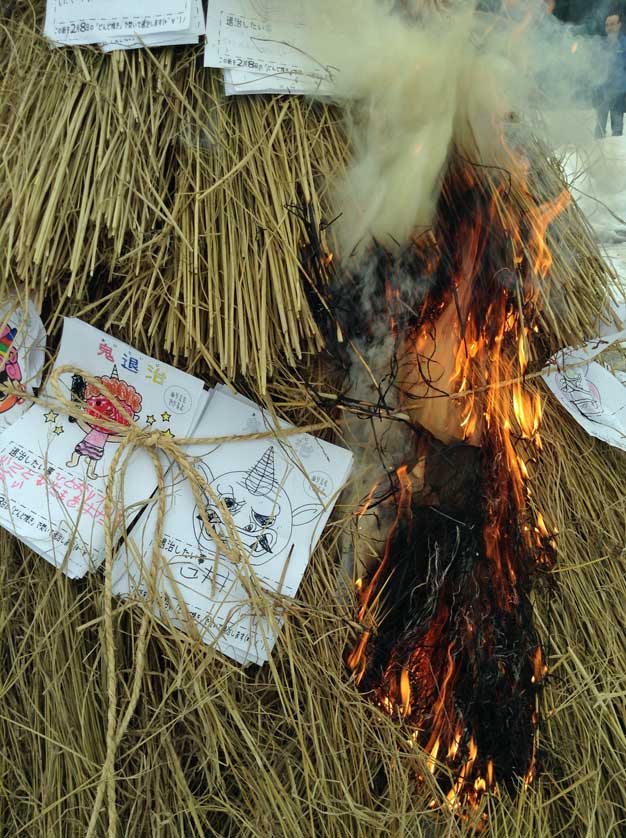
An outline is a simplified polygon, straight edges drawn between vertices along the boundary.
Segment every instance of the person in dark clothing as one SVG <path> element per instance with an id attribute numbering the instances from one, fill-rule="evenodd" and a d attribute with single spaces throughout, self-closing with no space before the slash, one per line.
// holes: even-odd
<path id="1" fill-rule="evenodd" d="M 594 93 L 594 102 L 597 118 L 596 137 L 605 137 L 607 121 L 610 114 L 611 130 L 613 136 L 621 136 L 623 132 L 623 126 L 626 97 L 626 37 L 622 30 L 622 21 L 621 12 L 615 11 L 607 16 L 605 21 L 606 39 L 606 46 L 609 53 L 609 69 L 607 81 L 603 86 L 596 89 Z"/>

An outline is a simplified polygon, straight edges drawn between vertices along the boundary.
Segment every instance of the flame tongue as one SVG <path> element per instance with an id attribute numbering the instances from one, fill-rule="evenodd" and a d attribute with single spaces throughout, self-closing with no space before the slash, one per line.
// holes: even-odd
<path id="1" fill-rule="evenodd" d="M 481 181 L 464 167 L 451 170 L 443 190 L 433 254 L 423 256 L 423 263 L 432 265 L 435 275 L 412 326 L 403 330 L 399 362 L 403 407 L 414 422 L 426 429 L 417 457 L 421 468 L 419 486 L 404 485 L 382 560 L 368 585 L 362 588 L 360 619 L 369 626 L 347 661 L 360 682 L 384 710 L 412 726 L 414 741 L 426 749 L 428 769 L 436 773 L 438 761 L 445 761 L 457 780 L 447 788 L 448 805 L 475 804 L 486 790 L 516 777 L 530 778 L 534 772 L 537 694 L 546 672 L 545 659 L 533 626 L 529 597 L 533 573 L 553 559 L 554 541 L 541 515 L 533 513 L 529 500 L 529 470 L 540 444 L 541 400 L 527 391 L 524 383 L 536 328 L 541 282 L 549 272 L 552 258 L 544 237 L 548 226 L 569 201 L 565 193 L 549 204 L 534 202 L 525 181 L 528 166 L 513 158 L 516 201 L 511 200 L 511 183 L 501 176 Z M 476 453 L 462 462 L 457 459 L 470 445 Z M 397 301 L 397 295 L 387 288 L 387 302 Z M 390 323 L 393 334 L 399 335 L 397 318 Z M 386 617 L 376 620 L 382 602 Z"/>
<path id="2" fill-rule="evenodd" d="M 391 551 L 404 559 L 387 580 L 385 607 L 396 618 L 381 623 L 362 682 L 363 689 L 374 692 L 381 707 L 422 733 L 417 739 L 429 755 L 428 766 L 435 773 L 437 760 L 444 760 L 454 772 L 463 772 L 463 782 L 456 789 L 456 795 L 485 790 L 489 762 L 497 764 L 499 779 L 525 775 L 535 753 L 532 732 L 536 693 L 541 679 L 533 680 L 537 673 L 543 674 L 543 659 L 531 618 L 531 607 L 525 591 L 517 589 L 518 606 L 504 611 L 498 605 L 499 585 L 485 552 L 479 520 L 462 520 L 459 512 L 454 522 L 430 508 L 414 509 L 411 524 L 404 524 L 394 536 Z M 421 607 L 416 609 L 415 591 L 420 590 Z"/>

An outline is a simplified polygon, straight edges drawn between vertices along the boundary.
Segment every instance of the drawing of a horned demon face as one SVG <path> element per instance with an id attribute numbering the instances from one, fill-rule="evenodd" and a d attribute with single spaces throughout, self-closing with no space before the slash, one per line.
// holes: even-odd
<path id="1" fill-rule="evenodd" d="M 209 495 L 205 493 L 205 511 L 207 520 L 218 536 L 226 546 L 235 548 L 240 545 L 231 543 L 223 509 L 225 509 L 232 520 L 231 529 L 235 530 L 241 546 L 246 550 L 253 565 L 265 564 L 279 555 L 291 544 L 293 528 L 313 521 L 323 509 L 319 503 L 307 504 L 294 509 L 289 496 L 275 476 L 275 449 L 271 445 L 247 471 L 230 471 L 214 477 L 205 464 L 196 465 L 215 497 L 221 502 L 219 506 Z M 195 535 L 203 554 L 215 554 L 216 544 L 207 529 L 197 507 L 195 507 L 193 522 Z"/>

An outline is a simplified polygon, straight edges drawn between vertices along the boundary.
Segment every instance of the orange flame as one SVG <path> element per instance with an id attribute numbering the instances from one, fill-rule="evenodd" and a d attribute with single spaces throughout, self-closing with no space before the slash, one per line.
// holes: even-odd
<path id="1" fill-rule="evenodd" d="M 529 339 L 538 331 L 532 316 L 540 296 L 540 284 L 552 267 L 552 255 L 546 239 L 549 226 L 571 201 L 566 189 L 555 200 L 539 204 L 532 201 L 526 184 L 528 165 L 516 157 L 514 176 L 529 204 L 509 209 L 506 218 L 501 193 L 495 191 L 486 218 L 478 213 L 461 227 L 462 248 L 451 279 L 449 297 L 423 303 L 422 326 L 406 335 L 407 379 L 401 382 L 406 411 L 433 433 L 445 427 L 443 442 L 453 439 L 478 445 L 488 440 L 499 458 L 494 467 L 502 487 L 501 495 L 489 499 L 482 535 L 485 556 L 493 574 L 496 605 L 506 614 L 514 613 L 520 602 L 517 585 L 521 571 L 508 528 L 513 503 L 522 541 L 532 549 L 538 565 L 547 561 L 553 544 L 542 514 L 531 507 L 529 485 L 540 440 L 542 404 L 539 392 L 529 392 L 525 379 L 534 348 Z M 428 772 L 437 774 L 437 761 L 444 758 L 454 765 L 455 779 L 447 794 L 448 807 L 456 811 L 468 801 L 476 805 L 483 794 L 497 789 L 496 765 L 489 754 L 479 754 L 477 742 L 456 710 L 453 695 L 458 666 L 454 639 L 445 646 L 440 640 L 447 613 L 440 612 L 433 617 L 419 650 L 439 649 L 438 680 L 431 692 L 417 654 L 400 667 L 389 664 L 385 670 L 383 687 L 375 693 L 381 709 L 406 721 L 414 711 L 421 690 L 434 699 L 425 718 L 410 720 L 415 726 L 409 742 L 423 742 Z M 391 544 L 402 515 L 410 515 L 413 486 L 407 465 L 397 470 L 396 516 L 387 538 L 384 555 L 366 587 L 359 588 L 361 606 L 358 619 L 364 623 L 380 590 L 380 583 L 389 566 Z M 475 303 L 483 277 L 482 243 L 489 224 L 506 231 L 512 268 L 503 270 L 501 282 L 481 310 Z M 372 635 L 371 621 L 347 660 L 359 683 L 367 667 L 367 651 Z M 542 649 L 538 646 L 527 666 L 532 666 L 532 683 L 538 685 L 545 679 L 547 668 Z M 400 302 L 399 291 L 385 286 L 392 334 L 397 334 L 399 324 L 393 313 Z M 360 517 L 370 508 L 377 488 L 375 484 L 356 517 Z M 463 174 L 470 188 L 475 176 L 468 167 Z M 534 776 L 534 749 L 526 780 Z M 434 386 L 425 381 L 424 367 L 432 374 Z"/>

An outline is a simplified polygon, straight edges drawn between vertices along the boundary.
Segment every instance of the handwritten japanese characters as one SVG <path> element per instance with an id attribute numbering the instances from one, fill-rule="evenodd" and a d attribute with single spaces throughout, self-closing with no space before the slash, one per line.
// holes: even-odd
<path id="1" fill-rule="evenodd" d="M 274 420 L 260 407 L 220 386 L 207 393 L 200 380 L 152 358 L 78 320 L 65 319 L 59 352 L 41 400 L 0 435 L 0 524 L 73 579 L 97 569 L 105 557 L 105 532 L 112 533 L 118 551 L 113 564 L 113 593 L 147 602 L 159 615 L 186 629 L 193 625 L 203 639 L 240 663 L 264 663 L 273 647 L 283 619 L 275 595 L 294 598 L 312 552 L 351 470 L 352 453 Z M 171 463 L 157 446 L 166 483 L 162 494 L 156 495 L 157 479 L 150 453 L 140 446 L 121 451 L 118 447 L 132 427 L 186 440 L 182 451 L 199 478 L 194 491 L 178 460 Z M 8 324 L 0 333 L 0 355 L 8 378 L 20 383 L 27 356 L 16 349 L 19 330 Z M 157 527 L 161 502 L 165 503 L 165 516 Z"/>
<path id="2" fill-rule="evenodd" d="M 73 373 L 63 373 L 59 378 L 63 397 L 82 405 L 82 418 L 67 417 L 59 410 L 36 404 L 0 437 L 0 524 L 13 532 L 47 560 L 61 568 L 71 577 L 79 577 L 100 564 L 104 557 L 104 515 L 106 483 L 112 458 L 123 433 L 131 424 L 160 431 L 169 436 L 187 436 L 192 432 L 205 398 L 201 381 L 145 355 L 78 320 L 66 319 L 55 369 L 67 365 L 78 369 Z M 134 505 L 148 498 L 156 486 L 156 479 L 150 458 L 144 450 L 135 450 L 131 456 L 118 515 Z"/>
<path id="3" fill-rule="evenodd" d="M 280 431 L 290 427 L 285 423 L 274 425 L 270 417 L 255 404 L 218 386 L 212 394 L 196 431 L 197 437 L 226 437 L 273 430 L 277 434 L 266 439 L 226 441 L 198 459 L 195 466 L 206 487 L 200 510 L 188 483 L 172 473 L 172 494 L 160 543 L 162 566 L 154 569 L 150 560 L 156 529 L 156 512 L 151 510 L 132 532 L 130 544 L 118 555 L 114 567 L 114 590 L 121 596 L 147 598 L 152 573 L 157 574 L 156 594 L 151 601 L 158 614 L 166 614 L 175 625 L 185 625 L 185 615 L 191 616 L 201 637 L 241 663 L 264 663 L 273 648 L 281 616 L 275 611 L 273 620 L 257 609 L 249 592 L 262 590 L 294 598 L 312 552 L 350 471 L 353 456 L 346 450 L 304 434 L 281 436 Z M 219 549 L 214 533 L 226 549 L 241 556 L 237 564 Z"/>

